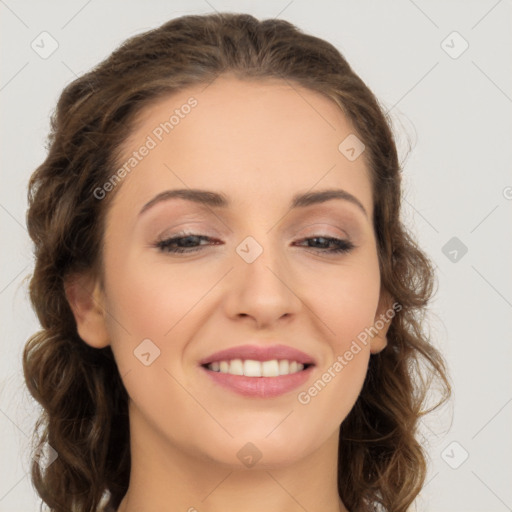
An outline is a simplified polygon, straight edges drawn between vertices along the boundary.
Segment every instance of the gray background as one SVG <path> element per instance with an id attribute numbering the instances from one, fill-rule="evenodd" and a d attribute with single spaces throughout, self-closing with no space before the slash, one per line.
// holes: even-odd
<path id="1" fill-rule="evenodd" d="M 405 171 L 404 220 L 437 266 L 439 289 L 431 308 L 429 323 L 433 338 L 448 360 L 455 393 L 451 404 L 422 423 L 422 436 L 431 458 L 428 481 L 417 502 L 417 510 L 443 512 L 498 512 L 512 510 L 512 449 L 511 322 L 512 294 L 511 280 L 512 242 L 510 227 L 512 203 L 511 146 L 512 136 L 511 1 L 325 1 L 162 1 L 134 2 L 83 0 L 45 2 L 0 0 L 1 68 L 0 85 L 1 127 L 0 219 L 2 247 L 0 286 L 2 352 L 0 359 L 0 511 L 38 511 L 39 502 L 28 477 L 28 446 L 38 409 L 24 388 L 20 357 L 26 339 L 39 328 L 27 297 L 27 279 L 32 269 L 31 243 L 25 229 L 26 185 L 31 172 L 44 160 L 49 116 L 64 86 L 107 56 L 125 39 L 179 15 L 217 11 L 248 12 L 260 18 L 280 17 L 336 45 L 392 115 Z M 49 58 L 42 58 L 30 44 L 50 49 L 51 40 L 39 34 L 46 30 L 59 46 Z"/>

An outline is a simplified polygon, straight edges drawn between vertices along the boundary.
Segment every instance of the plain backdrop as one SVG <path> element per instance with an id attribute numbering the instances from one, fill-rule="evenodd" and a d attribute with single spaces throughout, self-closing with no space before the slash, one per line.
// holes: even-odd
<path id="1" fill-rule="evenodd" d="M 178 1 L 64 0 L 47 2 L 0 0 L 1 68 L 0 84 L 1 132 L 0 226 L 1 232 L 0 299 L 1 304 L 0 411 L 0 512 L 38 511 L 40 502 L 29 479 L 29 442 L 38 409 L 25 389 L 20 358 L 26 339 L 39 328 L 27 296 L 27 280 L 33 268 L 32 247 L 25 227 L 26 189 L 29 176 L 44 159 L 50 115 L 64 86 L 108 56 L 125 39 L 180 15 L 218 11 L 246 12 L 261 18 L 279 17 L 336 45 L 392 116 L 404 169 L 404 220 L 437 267 L 438 290 L 429 312 L 431 337 L 447 358 L 455 393 L 451 405 L 422 423 L 422 437 L 430 457 L 429 477 L 416 505 L 418 511 L 449 512 L 497 512 L 512 510 L 512 391 L 511 380 L 512 342 L 512 240 L 510 226 L 512 203 L 511 145 L 512 137 L 512 9 L 511 0 L 451 1 L 402 0 L 390 1 L 278 0 L 261 2 L 216 0 Z"/>

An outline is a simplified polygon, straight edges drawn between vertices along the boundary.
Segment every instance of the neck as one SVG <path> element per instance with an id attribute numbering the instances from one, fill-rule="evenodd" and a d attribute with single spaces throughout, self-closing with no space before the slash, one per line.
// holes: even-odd
<path id="1" fill-rule="evenodd" d="M 221 463 L 187 451 L 163 438 L 151 429 L 134 411 L 130 410 L 131 454 L 131 467 L 129 488 L 120 505 L 117 512 L 158 511 L 162 510 L 190 512 L 233 512 L 243 510 L 247 512 L 303 512 L 307 510 L 321 510 L 325 512 L 348 512 L 339 497 L 337 487 L 337 462 L 339 429 L 317 450 L 297 460 L 292 460 L 286 464 L 264 464 L 263 458 L 255 466 L 248 468 Z"/>

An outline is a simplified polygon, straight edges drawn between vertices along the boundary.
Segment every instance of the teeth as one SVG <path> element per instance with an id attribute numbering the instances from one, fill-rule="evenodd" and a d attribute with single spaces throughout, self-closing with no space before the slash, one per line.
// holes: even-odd
<path id="1" fill-rule="evenodd" d="M 213 362 L 208 365 L 208 369 L 222 373 L 236 375 L 242 375 L 250 377 L 274 377 L 296 373 L 304 369 L 304 364 L 295 361 L 283 360 L 278 361 L 277 359 L 262 362 L 254 360 L 250 360 L 232 359 L 234 360 Z"/>
<path id="2" fill-rule="evenodd" d="M 228 373 L 235 375 L 244 375 L 243 367 L 243 363 L 241 359 L 233 359 L 235 360 L 231 360 L 228 371 Z"/>
<path id="3" fill-rule="evenodd" d="M 289 372 L 289 361 L 287 360 L 283 360 L 279 361 L 279 373 L 282 374 L 288 374 Z"/>
<path id="4" fill-rule="evenodd" d="M 262 376 L 267 377 L 275 377 L 280 375 L 279 368 L 279 364 L 277 360 L 271 360 L 269 361 L 261 362 Z"/>
<path id="5" fill-rule="evenodd" d="M 245 376 L 254 377 L 261 377 L 262 373 L 262 365 L 260 362 L 252 360 L 245 360 L 243 364 L 243 372 Z"/>

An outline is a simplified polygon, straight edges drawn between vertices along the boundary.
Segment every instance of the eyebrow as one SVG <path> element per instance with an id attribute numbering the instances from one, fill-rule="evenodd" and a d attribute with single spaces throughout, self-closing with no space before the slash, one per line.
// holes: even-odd
<path id="1" fill-rule="evenodd" d="M 139 216 L 158 203 L 176 198 L 183 199 L 214 208 L 228 208 L 231 202 L 225 194 L 201 189 L 175 189 L 161 192 L 143 206 L 139 214 Z M 290 205 L 290 209 L 302 208 L 326 202 L 335 199 L 347 201 L 355 205 L 368 217 L 368 214 L 362 203 L 353 195 L 342 189 L 328 189 L 320 191 L 301 193 L 295 195 L 292 199 Z"/>

